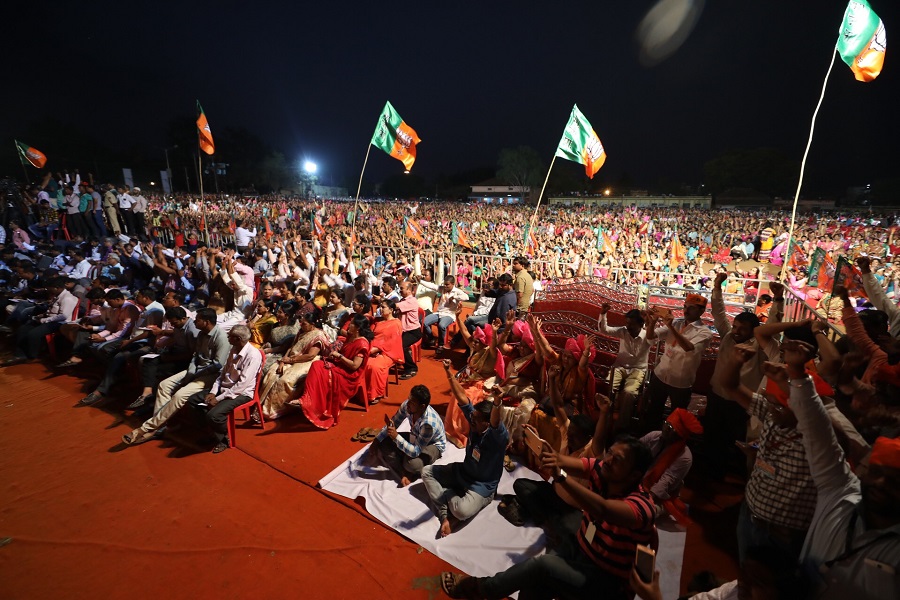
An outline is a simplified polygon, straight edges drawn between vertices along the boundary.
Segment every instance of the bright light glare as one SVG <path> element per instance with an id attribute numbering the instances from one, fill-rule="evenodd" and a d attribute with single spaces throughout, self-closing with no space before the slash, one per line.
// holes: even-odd
<path id="1" fill-rule="evenodd" d="M 639 25 L 637 31 L 637 38 L 640 45 L 640 62 L 645 66 L 653 66 L 663 61 L 676 51 L 687 39 L 699 18 L 704 6 L 704 0 L 659 0 L 648 12 Z"/>
<path id="2" fill-rule="evenodd" d="M 611 190 L 609 189 L 604 190 L 604 196 L 609 196 L 611 194 Z"/>
<path id="3" fill-rule="evenodd" d="M 316 172 L 317 170 L 317 164 L 311 161 L 307 160 L 306 162 L 305 160 L 303 167 L 306 172 L 312 174 Z"/>

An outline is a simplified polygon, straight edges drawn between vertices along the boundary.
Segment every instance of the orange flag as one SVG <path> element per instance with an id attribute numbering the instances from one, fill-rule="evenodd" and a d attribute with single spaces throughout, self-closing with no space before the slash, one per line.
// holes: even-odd
<path id="1" fill-rule="evenodd" d="M 670 271 L 676 271 L 678 266 L 686 259 L 686 253 L 683 246 L 680 241 L 677 233 L 676 233 L 671 244 L 670 253 Z"/>
<path id="2" fill-rule="evenodd" d="M 215 148 L 211 130 L 205 114 L 198 100 L 197 102 L 198 116 L 196 123 L 198 129 L 199 139 L 199 144 L 202 151 L 209 155 L 214 154 Z"/>

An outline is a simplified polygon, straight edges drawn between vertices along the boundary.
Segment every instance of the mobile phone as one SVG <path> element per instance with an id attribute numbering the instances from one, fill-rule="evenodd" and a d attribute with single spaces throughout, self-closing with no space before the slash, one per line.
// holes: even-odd
<path id="1" fill-rule="evenodd" d="M 635 568 L 641 580 L 646 583 L 651 583 L 653 579 L 653 575 L 655 568 L 655 551 L 647 546 L 641 545 L 636 545 Z"/>
<path id="2" fill-rule="evenodd" d="M 525 442 L 530 451 L 536 456 L 540 457 L 543 448 L 544 440 L 541 439 L 534 430 L 529 427 L 524 427 L 524 432 Z"/>
<path id="3" fill-rule="evenodd" d="M 382 292 L 381 287 L 380 285 L 373 285 L 371 291 L 373 296 L 380 296 Z"/>

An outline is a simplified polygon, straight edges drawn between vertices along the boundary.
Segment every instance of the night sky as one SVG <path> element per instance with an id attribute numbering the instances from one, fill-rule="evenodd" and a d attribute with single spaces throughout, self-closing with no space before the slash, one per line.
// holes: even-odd
<path id="1" fill-rule="evenodd" d="M 5 84 L 0 134 L 11 145 L 30 121 L 51 117 L 80 125 L 112 148 L 166 146 L 165 127 L 177 115 L 193 117 L 195 98 L 202 102 L 214 133 L 227 127 L 246 127 L 299 163 L 304 156 L 318 162 L 324 183 L 357 178 L 381 107 L 388 98 L 422 139 L 414 172 L 429 177 L 496 163 L 500 148 L 529 144 L 549 163 L 574 102 L 591 121 L 609 153 L 602 174 L 610 179 L 625 173 L 640 183 L 664 178 L 700 183 L 704 162 L 732 148 L 775 147 L 799 162 L 846 4 L 845 0 L 793 1 L 712 0 L 706 3 L 694 29 L 674 55 L 654 66 L 642 66 L 634 32 L 656 0 L 621 2 L 284 2 L 31 2 L 5 8 L 13 17 L 1 37 Z M 886 24 L 888 43 L 884 72 L 872 83 L 856 82 L 849 68 L 837 57 L 819 117 L 807 171 L 809 187 L 846 187 L 896 175 L 900 150 L 900 63 L 891 44 L 900 39 L 900 10 L 895 2 L 877 0 L 870 3 Z M 401 163 L 373 151 L 367 179 L 403 171 Z M 23 139 L 53 158 L 53 140 Z"/>

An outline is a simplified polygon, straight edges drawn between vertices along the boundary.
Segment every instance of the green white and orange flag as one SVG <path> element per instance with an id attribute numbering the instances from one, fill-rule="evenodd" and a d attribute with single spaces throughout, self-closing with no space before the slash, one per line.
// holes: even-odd
<path id="1" fill-rule="evenodd" d="M 838 260 L 835 270 L 833 286 L 843 285 L 851 294 L 859 297 L 868 298 L 862 280 L 862 275 L 859 269 L 845 257 L 841 256 Z"/>
<path id="2" fill-rule="evenodd" d="M 404 217 L 404 228 L 405 234 L 408 238 L 413 239 L 420 242 L 424 240 L 422 233 L 422 231 L 418 223 L 411 219 Z"/>
<path id="3" fill-rule="evenodd" d="M 403 163 L 407 171 L 411 170 L 416 158 L 416 145 L 421 142 L 415 130 L 405 123 L 388 100 L 381 114 L 370 144 L 372 144 Z"/>
<path id="4" fill-rule="evenodd" d="M 882 70 L 886 47 L 886 32 L 883 22 L 871 8 L 866 0 L 851 0 L 848 5 L 840 28 L 837 49 L 843 60 L 852 70 L 857 80 L 867 82 L 876 78 Z"/>
<path id="5" fill-rule="evenodd" d="M 38 169 L 43 168 L 47 161 L 46 155 L 36 149 L 16 140 L 15 143 L 20 154 L 26 160 L 33 166 Z"/>
<path id="6" fill-rule="evenodd" d="M 574 105 L 555 155 L 562 158 L 584 165 L 587 176 L 592 179 L 594 175 L 601 168 L 606 159 L 606 152 L 599 138 L 590 123 L 580 111 L 576 105 Z"/>
<path id="7" fill-rule="evenodd" d="M 197 103 L 198 117 L 196 123 L 198 129 L 199 139 L 199 144 L 202 151 L 209 155 L 213 155 L 215 151 L 214 141 L 208 121 L 199 101 Z"/>

